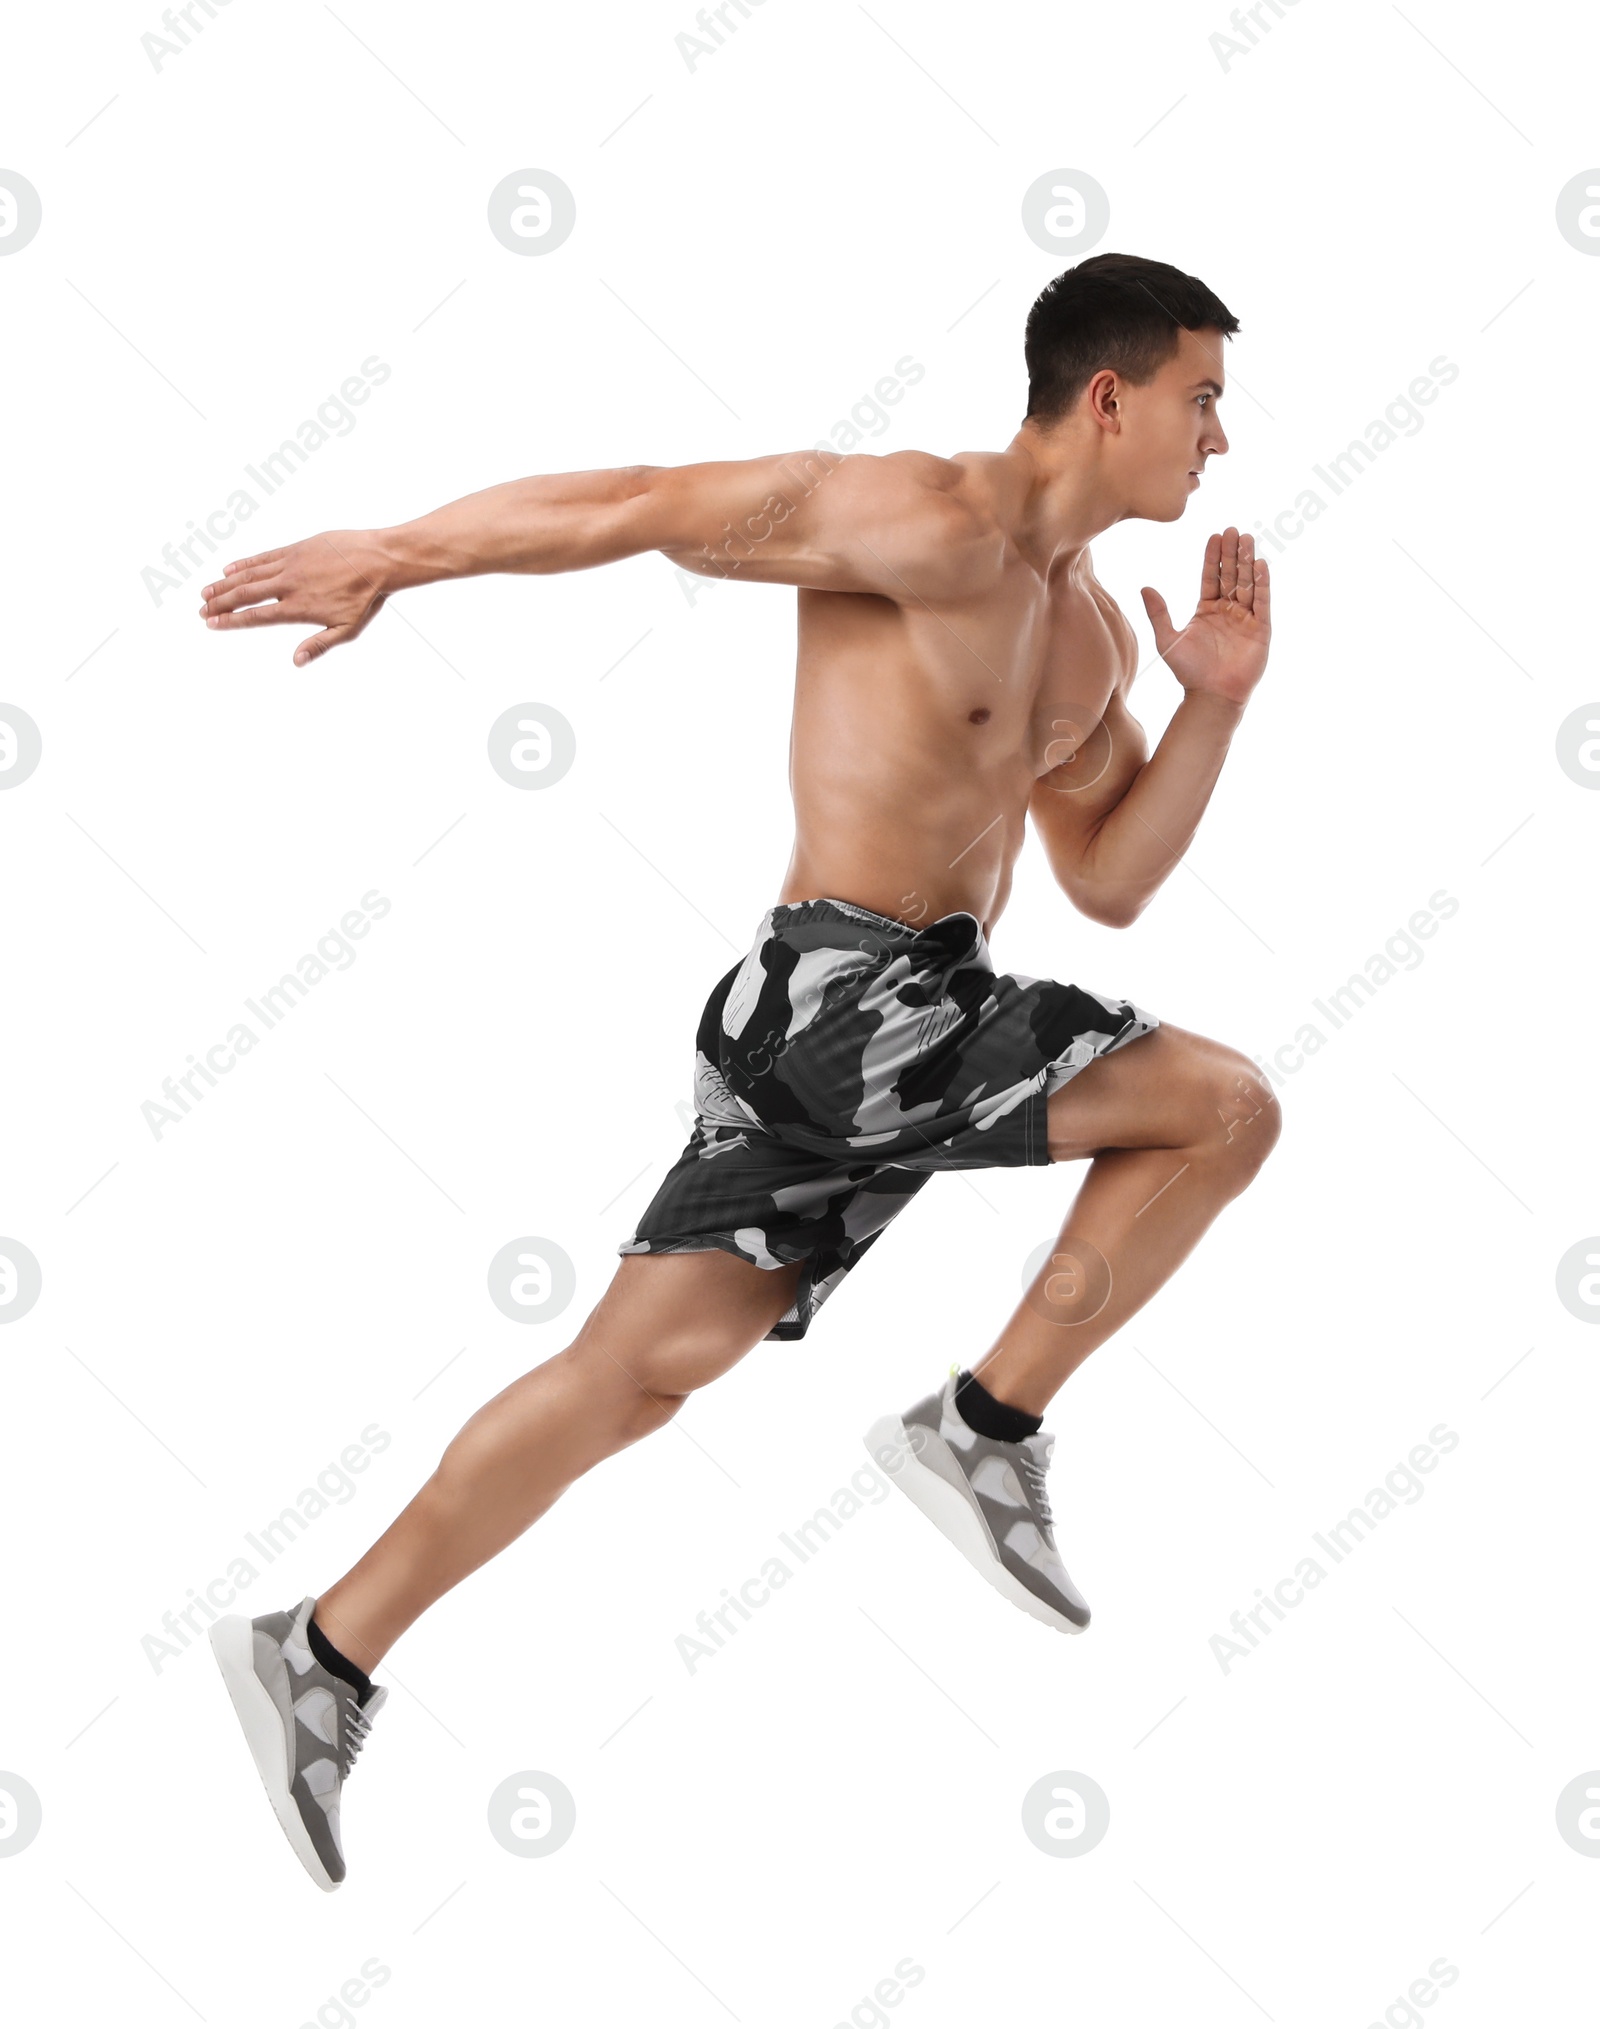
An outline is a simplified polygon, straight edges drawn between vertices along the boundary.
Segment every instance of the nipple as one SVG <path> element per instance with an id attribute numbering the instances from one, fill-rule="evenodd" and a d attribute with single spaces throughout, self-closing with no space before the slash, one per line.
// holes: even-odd
<path id="1" fill-rule="evenodd" d="M 976 725 L 982 725 L 988 722 L 992 714 L 988 707 L 979 707 L 972 710 L 968 715 L 969 723 Z"/>

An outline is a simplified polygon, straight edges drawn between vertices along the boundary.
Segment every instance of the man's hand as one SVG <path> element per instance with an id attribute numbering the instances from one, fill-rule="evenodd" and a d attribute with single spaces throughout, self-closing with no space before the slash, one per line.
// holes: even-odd
<path id="1" fill-rule="evenodd" d="M 332 531 L 227 565 L 224 579 L 203 588 L 204 604 L 200 610 L 209 627 L 221 630 L 285 623 L 320 625 L 322 631 L 299 643 L 293 657 L 298 666 L 359 635 L 384 603 L 381 574 L 385 564 L 370 535 L 359 531 Z"/>
<path id="2" fill-rule="evenodd" d="M 1151 587 L 1140 588 L 1159 652 L 1187 692 L 1214 696 L 1243 707 L 1265 670 L 1271 631 L 1270 581 L 1267 562 L 1255 558 L 1253 537 L 1230 528 L 1209 538 L 1204 559 L 1200 597 L 1193 617 L 1180 633 L 1174 628 L 1163 597 Z"/>

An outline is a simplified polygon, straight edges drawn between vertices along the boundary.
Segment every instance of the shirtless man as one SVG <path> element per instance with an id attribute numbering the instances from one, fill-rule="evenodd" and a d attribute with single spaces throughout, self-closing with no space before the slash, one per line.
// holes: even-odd
<path id="1" fill-rule="evenodd" d="M 328 1889 L 345 1876 L 337 1813 L 343 1779 L 385 1693 L 368 1674 L 430 1604 L 522 1534 L 582 1472 L 652 1431 L 763 1339 L 793 1339 L 934 1169 L 1090 1161 L 1052 1254 L 985 1354 L 866 1436 L 875 1458 L 999 1591 L 1052 1628 L 1080 1631 L 1090 1616 L 1058 1553 L 1044 1481 L 1052 1444 L 1042 1413 L 1069 1375 L 1158 1289 L 1275 1145 L 1279 1109 L 1249 1057 L 1087 989 L 993 971 L 988 950 L 1030 814 L 1059 887 L 1093 922 L 1131 925 L 1188 848 L 1268 653 L 1270 582 L 1250 537 L 1231 528 L 1207 540 L 1197 610 L 1180 632 L 1154 589 L 1142 593 L 1158 649 L 1183 694 L 1153 755 L 1128 707 L 1137 637 L 1091 568 L 1090 540 L 1125 518 L 1176 521 L 1226 437 L 1216 415 L 1234 317 L 1202 283 L 1164 264 L 1110 253 L 1086 260 L 1045 288 L 1027 319 L 1028 415 L 1003 452 L 788 456 L 535 477 L 495 486 L 386 531 L 334 531 L 230 565 L 200 610 L 214 630 L 299 622 L 320 628 L 294 651 L 300 665 L 359 635 L 392 592 L 450 577 L 580 570 L 655 549 L 689 571 L 799 588 L 791 771 L 797 837 L 780 893 L 746 957 L 713 988 L 696 1036 L 696 1124 L 573 1344 L 512 1384 L 467 1421 L 425 1486 L 349 1573 L 293 1610 L 214 1625 L 216 1654 L 281 1825 L 311 1876 Z"/>

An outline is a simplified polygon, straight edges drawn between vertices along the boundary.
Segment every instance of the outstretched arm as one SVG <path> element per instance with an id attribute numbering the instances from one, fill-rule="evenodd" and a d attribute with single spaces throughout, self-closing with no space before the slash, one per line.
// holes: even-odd
<path id="1" fill-rule="evenodd" d="M 302 664 L 361 633 L 392 592 L 437 580 L 498 572 L 542 574 L 586 569 L 653 549 L 703 575 L 898 597 L 949 582 L 952 549 L 977 556 L 976 532 L 953 490 L 957 471 L 946 461 L 920 452 L 851 457 L 810 449 L 779 456 L 672 467 L 641 466 L 524 478 L 471 494 L 416 520 L 386 530 L 332 531 L 228 565 L 224 579 L 204 588 L 202 615 L 214 629 L 311 622 L 323 630 L 298 644 L 294 660 Z"/>
<path id="2" fill-rule="evenodd" d="M 1119 688 L 1096 729 L 1072 729 L 1073 754 L 1035 784 L 1029 808 L 1058 882 L 1083 913 L 1102 923 L 1124 928 L 1135 920 L 1188 848 L 1219 777 L 1234 731 L 1264 669 L 1270 638 L 1270 583 L 1267 563 L 1254 557 L 1253 537 L 1231 528 L 1208 539 L 1197 611 L 1181 633 L 1173 627 L 1164 600 L 1148 586 L 1142 592 L 1160 652 L 1185 692 L 1152 756 Z"/>

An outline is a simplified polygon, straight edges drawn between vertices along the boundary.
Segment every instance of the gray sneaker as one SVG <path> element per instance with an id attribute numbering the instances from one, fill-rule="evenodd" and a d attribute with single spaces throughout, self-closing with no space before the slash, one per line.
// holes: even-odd
<path id="1" fill-rule="evenodd" d="M 341 1787 L 376 1715 L 387 1697 L 386 1687 L 374 1686 L 363 1708 L 353 1687 L 320 1666 L 310 1649 L 306 1632 L 316 1601 L 308 1595 L 294 1611 L 269 1613 L 253 1621 L 233 1615 L 213 1623 L 208 1635 L 256 1765 L 279 1822 L 301 1862 L 323 1889 L 334 1890 L 346 1876 L 339 1821 Z"/>
<path id="2" fill-rule="evenodd" d="M 865 1444 L 877 1462 L 995 1588 L 1032 1616 L 1066 1633 L 1078 1633 L 1089 1625 L 1090 1611 L 1057 1553 L 1045 1481 L 1055 1438 L 1044 1429 L 1016 1443 L 990 1439 L 969 1428 L 954 1406 L 957 1378 L 953 1372 L 942 1388 L 904 1413 L 880 1418 L 866 1433 Z"/>

